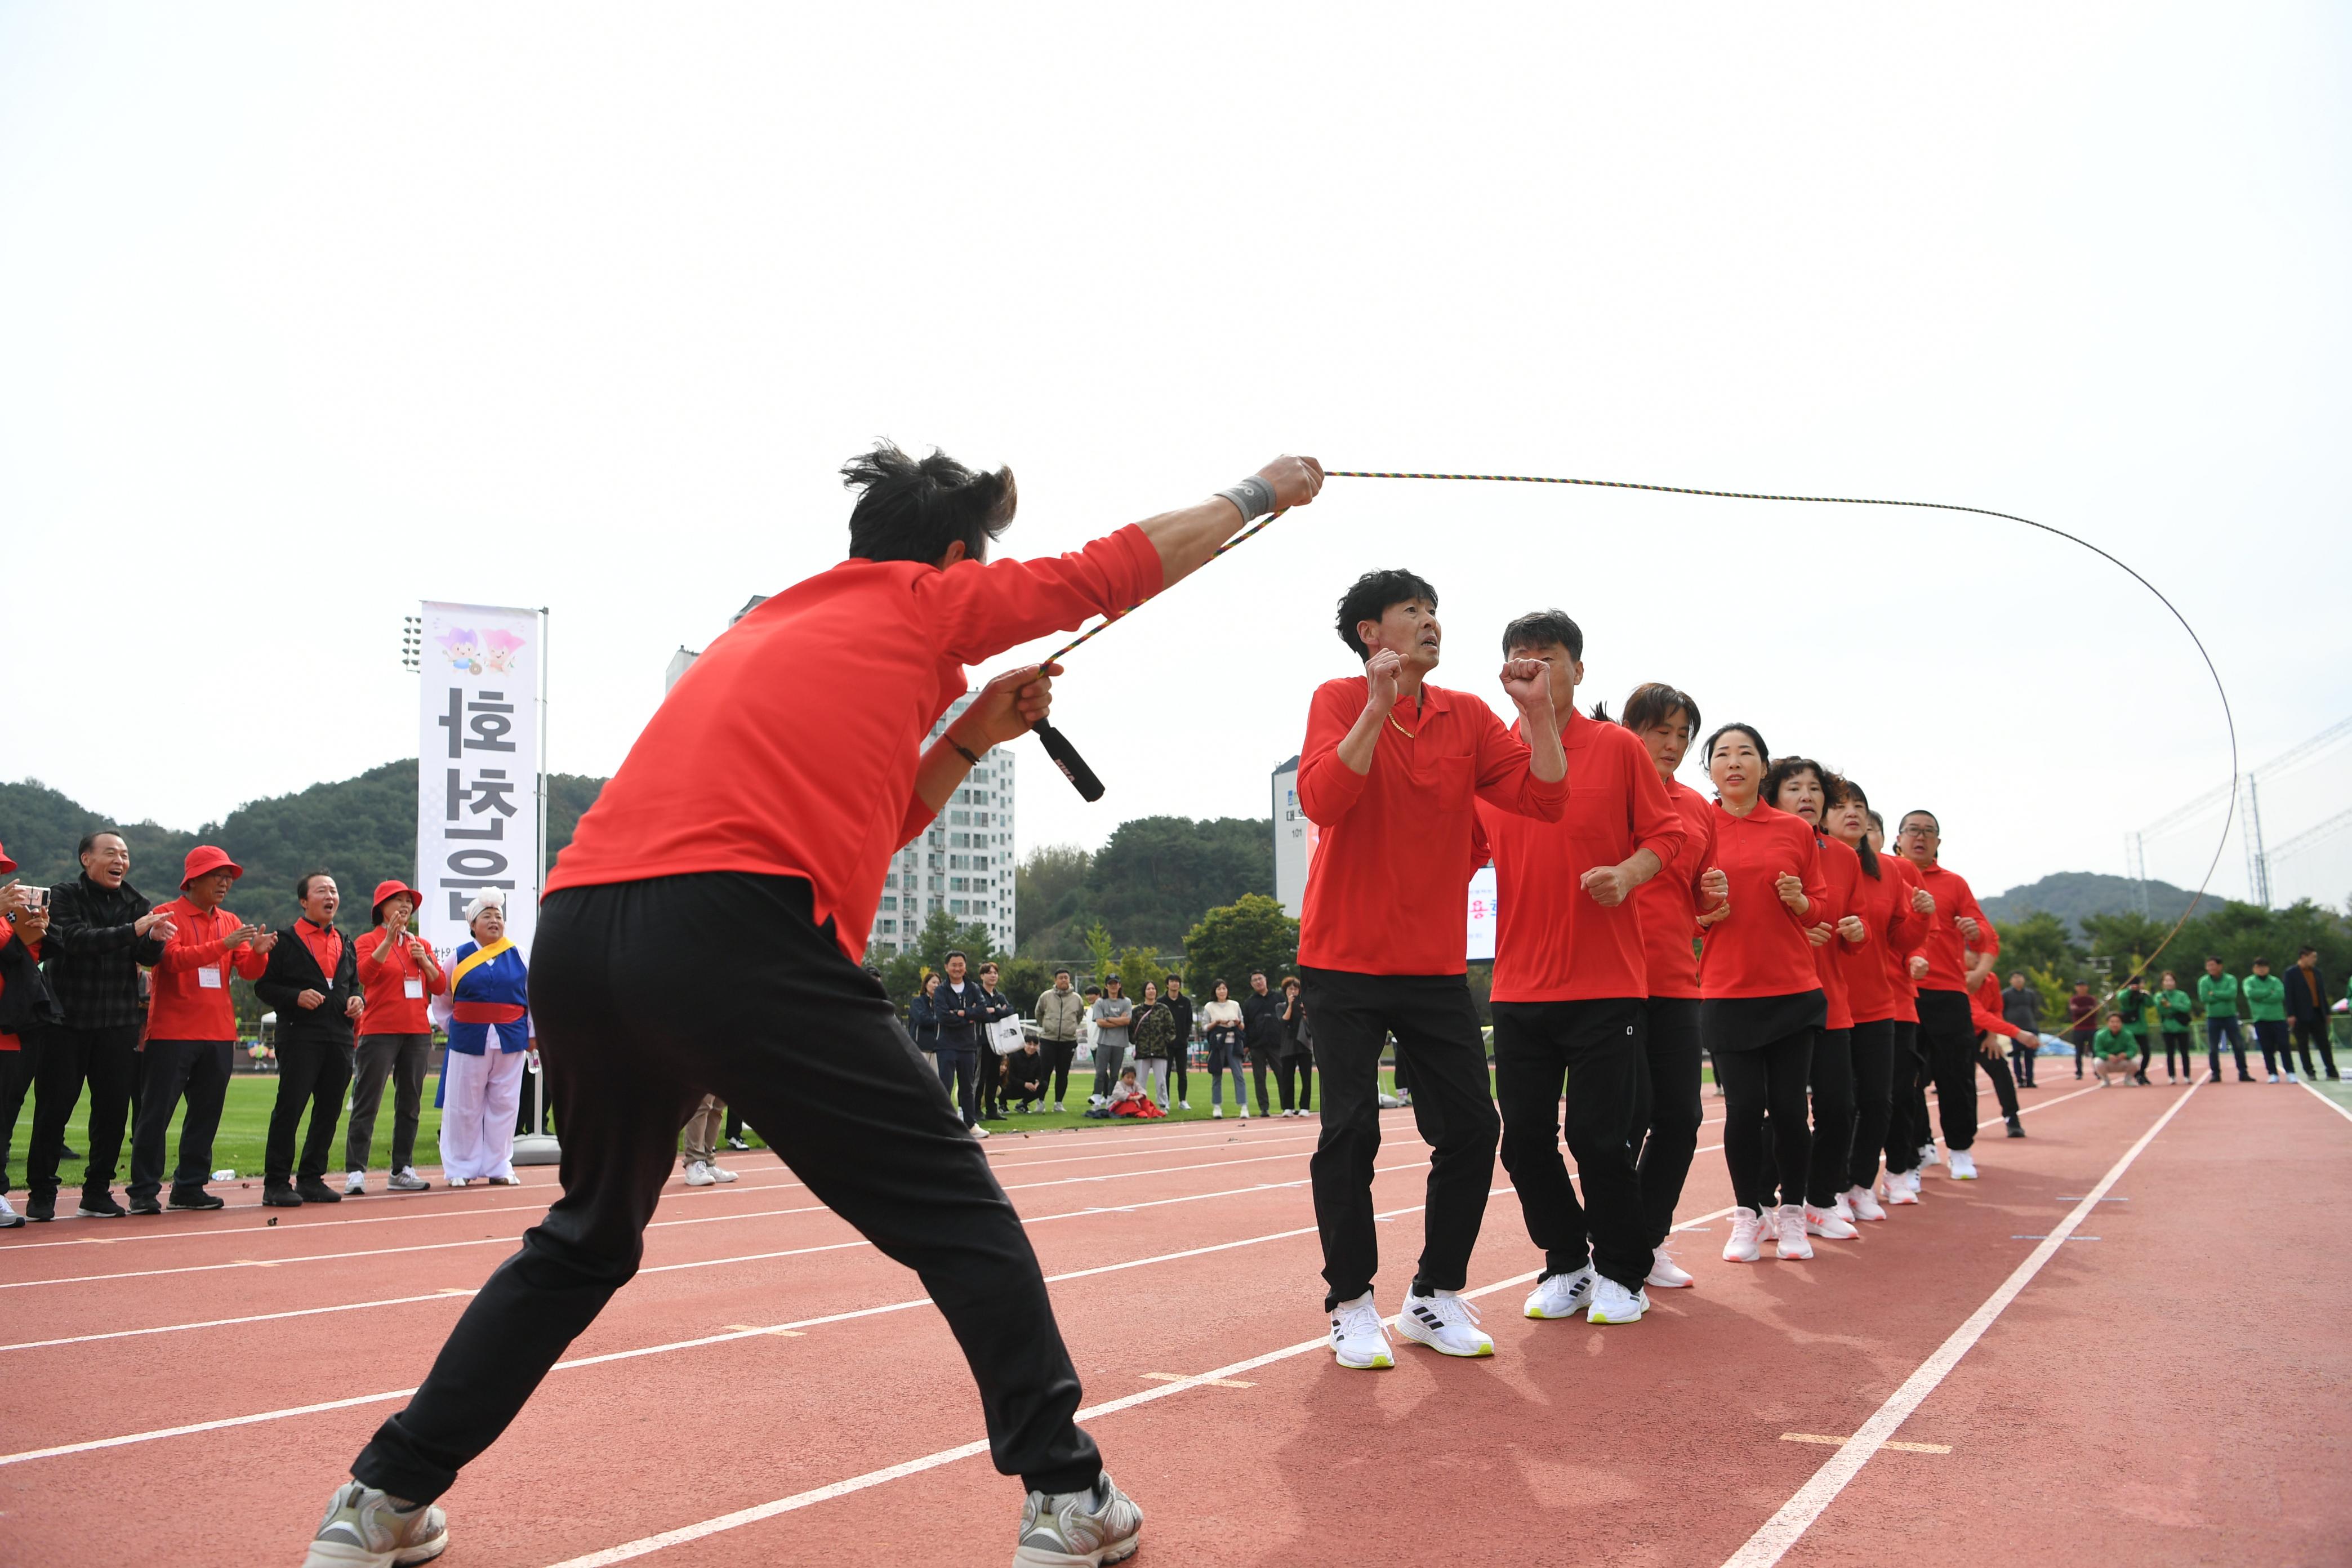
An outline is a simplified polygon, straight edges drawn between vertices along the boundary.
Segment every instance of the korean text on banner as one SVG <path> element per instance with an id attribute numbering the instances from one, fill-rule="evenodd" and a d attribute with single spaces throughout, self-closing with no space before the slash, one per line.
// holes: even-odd
<path id="1" fill-rule="evenodd" d="M 1496 871 L 1490 862 L 1474 872 L 1467 889 L 1468 910 L 1466 961 L 1474 963 L 1490 962 L 1495 958 L 1498 917 Z"/>
<path id="2" fill-rule="evenodd" d="M 462 911 L 478 891 L 494 887 L 506 894 L 506 935 L 528 953 L 535 924 L 540 877 L 538 836 L 540 619 L 533 610 L 429 602 L 422 604 L 423 636 L 417 859 L 425 903 L 416 915 L 420 933 L 445 957 L 470 936 Z"/>

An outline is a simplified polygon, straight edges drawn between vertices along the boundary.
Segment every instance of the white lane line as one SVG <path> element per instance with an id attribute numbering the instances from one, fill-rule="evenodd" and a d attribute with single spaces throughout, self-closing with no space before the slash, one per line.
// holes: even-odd
<path id="1" fill-rule="evenodd" d="M 275 1259 L 234 1259 L 224 1262 L 0 1282 L 0 1289 L 19 1289 L 324 1261 L 336 1261 L 478 1247 L 516 1245 L 520 1238 L 511 1234 L 443 1242 L 295 1256 Z M 1099 1184 L 1161 1174 L 1184 1174 L 1252 1163 L 1297 1159 L 1296 1152 L 1282 1153 L 1065 1178 L 1006 1185 L 1005 1192 L 1024 1192 L 1076 1184 Z M 647 1230 L 676 1228 L 830 1211 L 821 1203 L 791 1207 L 745 1211 L 734 1214 L 653 1221 Z M 1203 1195 L 1225 1196 L 1252 1187 Z M 1290 1186 L 1299 1183 L 1279 1183 L 1258 1186 Z M 252 1240 L 254 1233 L 249 1229 L 237 1233 Z M 1146 1204 L 1103 1208 L 1157 1206 Z"/>
<path id="2" fill-rule="evenodd" d="M 0 1344 L 0 1352 L 60 1347 L 127 1338 L 201 1330 L 432 1301 L 455 1300 L 478 1293 L 474 1288 L 452 1288 L 432 1293 L 196 1321 L 124 1330 L 47 1340 Z"/>
<path id="3" fill-rule="evenodd" d="M 413 1387 L 1 1455 L 0 1467 L 270 1422 L 411 1397 L 417 1392 Z M 557 1362 L 550 1371 L 573 1370 L 751 1339 L 777 1337 L 780 1333 L 909 1310 L 932 1304 L 926 1296 L 872 1307 Z M 1316 1233 L 1310 1226 L 1046 1276 L 1048 1285 L 1209 1255 Z M 866 1246 L 863 1241 L 842 1246 Z"/>
<path id="4" fill-rule="evenodd" d="M 1772 1568 L 1800 1540 L 1858 1472 L 1934 1391 L 2093 1211 L 2095 1205 L 2198 1090 L 2195 1085 L 2179 1097 L 1975 1312 L 1949 1335 L 1835 1454 L 1724 1563 L 1724 1568 Z"/>
<path id="5" fill-rule="evenodd" d="M 2323 1104 L 2348 1121 L 2352 1121 L 2352 1111 L 2306 1080 L 2299 1083 Z"/>
<path id="6" fill-rule="evenodd" d="M 986 1441 L 980 1439 L 677 1529 L 564 1560 L 551 1568 L 604 1568 L 921 1473 L 988 1452 Z M 1091 1421 L 1202 1387 L 1223 1386 L 1248 1372 L 1328 1347 L 1328 1335 L 1319 1336 L 1079 1410 L 1074 1419 Z M 1476 1299 L 1532 1281 L 1539 1272 L 1532 1270 L 1461 1293 L 1465 1298 Z M 1674 1226 L 1676 1231 L 1702 1226 L 1733 1212 L 1728 1207 Z"/>

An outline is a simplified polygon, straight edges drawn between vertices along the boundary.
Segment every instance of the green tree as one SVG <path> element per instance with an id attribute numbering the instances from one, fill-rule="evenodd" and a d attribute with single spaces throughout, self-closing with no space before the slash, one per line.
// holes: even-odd
<path id="1" fill-rule="evenodd" d="M 1994 921 L 2000 945 L 1998 962 L 2003 976 L 2015 970 L 2048 970 L 2062 975 L 2073 975 L 2082 963 L 2083 949 L 2074 942 L 2064 921 L 2048 910 L 2035 910 L 2018 921 Z"/>
<path id="2" fill-rule="evenodd" d="M 1123 983 L 1123 994 L 1132 1001 L 1140 1002 L 1146 981 L 1163 985 L 1170 971 L 1152 949 L 1129 945 L 1119 952 L 1115 971 Z"/>
<path id="3" fill-rule="evenodd" d="M 1208 995 L 1216 979 L 1226 979 L 1237 998 L 1247 987 L 1247 975 L 1254 968 L 1265 970 L 1270 981 L 1296 968 L 1299 926 L 1271 896 L 1249 893 L 1230 904 L 1208 910 L 1184 937 L 1185 972 L 1191 986 L 1202 995 Z"/>
<path id="4" fill-rule="evenodd" d="M 1100 984 L 1116 970 L 1117 957 L 1115 945 L 1107 928 L 1099 921 L 1094 921 L 1080 935 L 1089 957 L 1090 966 L 1088 973 L 1078 978 L 1081 985 L 1088 982 Z"/>
<path id="5" fill-rule="evenodd" d="M 1273 893 L 1272 826 L 1268 819 L 1226 818 L 1194 820 L 1173 816 L 1137 818 L 1120 825 L 1087 867 L 1085 901 L 1089 911 L 1105 921 L 1121 942 L 1168 951 L 1208 911 L 1251 893 Z"/>
<path id="6" fill-rule="evenodd" d="M 999 958 L 1001 967 L 1000 988 L 1013 1002 L 1017 1012 L 1024 1017 L 1034 1016 L 1037 997 L 1051 985 L 1051 971 L 1043 961 L 1034 958 Z"/>
<path id="7" fill-rule="evenodd" d="M 1087 877 L 1094 857 L 1088 850 L 1071 845 L 1047 845 L 1034 849 L 1019 862 L 1014 874 L 1015 919 L 1022 936 L 1021 948 L 1042 959 L 1055 956 L 1053 950 L 1067 944 L 1075 928 L 1087 921 Z"/>

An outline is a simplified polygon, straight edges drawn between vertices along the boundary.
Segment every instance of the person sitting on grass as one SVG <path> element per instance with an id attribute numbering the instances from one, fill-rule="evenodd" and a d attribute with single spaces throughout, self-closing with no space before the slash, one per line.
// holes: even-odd
<path id="1" fill-rule="evenodd" d="M 1167 1113 L 1138 1085 L 1136 1068 L 1130 1066 L 1123 1069 L 1109 1097 L 1109 1108 L 1111 1115 L 1139 1119 L 1163 1118 Z"/>
<path id="2" fill-rule="evenodd" d="M 1045 1095 L 1048 1067 L 1038 1040 L 1033 1037 L 1024 1037 L 1022 1047 L 1003 1058 L 1003 1103 L 1025 1113 L 1038 1110 Z"/>
<path id="3" fill-rule="evenodd" d="M 2102 1029 L 2095 1035 L 2093 1047 L 2095 1054 L 2095 1070 L 2103 1087 L 2118 1081 L 2128 1084 L 2134 1081 L 2137 1071 L 2137 1043 L 2126 1029 L 2122 1012 L 2110 1012 Z"/>

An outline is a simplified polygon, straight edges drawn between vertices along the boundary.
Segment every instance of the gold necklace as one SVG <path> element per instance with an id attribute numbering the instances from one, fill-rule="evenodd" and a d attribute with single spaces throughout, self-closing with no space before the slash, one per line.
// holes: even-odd
<path id="1" fill-rule="evenodd" d="M 1392 711 L 1387 718 L 1388 723 L 1399 732 L 1410 740 L 1417 740 L 1417 731 L 1406 730 L 1394 719 Z"/>

